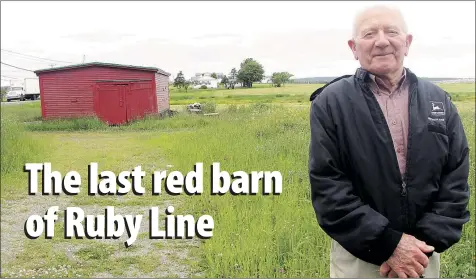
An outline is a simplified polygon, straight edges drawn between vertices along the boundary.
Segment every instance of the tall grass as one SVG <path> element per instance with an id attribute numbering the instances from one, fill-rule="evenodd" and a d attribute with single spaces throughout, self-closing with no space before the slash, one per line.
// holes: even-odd
<path id="1" fill-rule="evenodd" d="M 470 192 L 471 196 L 468 208 L 471 213 L 470 222 L 465 225 L 463 231 L 461 240 L 446 252 L 442 254 L 441 261 L 441 276 L 447 278 L 456 278 L 467 277 L 472 278 L 476 277 L 476 239 L 475 234 L 476 230 L 475 221 L 476 208 L 475 201 L 475 193 L 476 189 L 475 184 L 476 155 L 475 136 L 475 113 L 474 100 L 472 101 L 460 102 L 456 102 L 457 107 L 463 123 L 470 150 L 470 173 L 468 181 L 470 186 Z"/>
<path id="2" fill-rule="evenodd" d="M 178 209 L 182 212 L 193 212 L 197 215 L 208 214 L 213 216 L 215 223 L 214 236 L 202 244 L 202 265 L 208 277 L 328 277 L 329 238 L 318 226 L 310 201 L 307 170 L 309 129 L 308 124 L 308 109 L 297 110 L 263 104 L 255 104 L 251 106 L 230 106 L 228 112 L 221 117 L 215 119 L 212 125 L 205 126 L 193 131 L 185 131 L 169 134 L 162 134 L 158 137 L 150 139 L 150 144 L 156 144 L 167 154 L 173 165 L 184 173 L 190 171 L 196 162 L 204 162 L 204 195 L 187 197 L 187 208 Z M 283 193 L 278 196 L 249 195 L 233 196 L 229 193 L 221 196 L 210 196 L 210 167 L 213 162 L 219 162 L 222 169 L 231 173 L 238 170 L 249 172 L 254 171 L 279 170 L 283 176 Z M 474 218 L 465 227 L 461 241 L 442 255 L 441 274 L 445 277 L 474 277 Z M 459 103 L 467 135 L 471 145 L 471 173 L 470 178 L 471 192 L 475 191 L 474 170 L 474 109 L 467 105 L 472 103 Z M 474 217 L 474 194 L 469 206 Z"/>
<path id="3" fill-rule="evenodd" d="M 192 132 L 165 134 L 151 140 L 159 144 L 177 168 L 185 173 L 191 170 L 196 162 L 204 162 L 204 195 L 189 197 L 190 201 L 186 210 L 200 214 L 210 214 L 215 220 L 214 237 L 203 244 L 203 264 L 207 270 L 207 277 L 301 277 L 305 276 L 322 277 L 327 276 L 328 239 L 318 227 L 310 201 L 307 173 L 308 119 L 307 109 L 298 111 L 262 104 L 257 104 L 247 107 L 230 107 L 229 114 L 215 120 L 214 124 Z M 210 167 L 213 162 L 220 162 L 221 170 L 232 171 L 280 171 L 283 176 L 283 194 L 276 196 L 262 196 L 262 188 L 259 195 L 233 196 L 229 194 L 212 197 L 210 193 Z"/>
<path id="4" fill-rule="evenodd" d="M 1 113 L 2 117 L 14 117 L 17 121 L 21 123 L 41 120 L 41 105 L 39 101 L 35 102 L 25 102 L 6 104 L 1 104 Z"/>
<path id="5" fill-rule="evenodd" d="M 36 142 L 25 130 L 19 120 L 12 115 L 4 115 L 2 112 L 1 127 L 1 139 L 0 143 L 1 147 L 1 172 L 2 178 L 8 174 L 21 172 L 25 163 L 34 161 L 40 157 L 44 147 L 42 142 Z"/>

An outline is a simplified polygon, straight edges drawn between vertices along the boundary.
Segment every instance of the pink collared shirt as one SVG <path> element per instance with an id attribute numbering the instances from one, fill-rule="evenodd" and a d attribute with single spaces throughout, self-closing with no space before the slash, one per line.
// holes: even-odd
<path id="1" fill-rule="evenodd" d="M 388 125 L 393 141 L 394 147 L 400 170 L 402 176 L 405 172 L 407 151 L 408 125 L 408 113 L 408 103 L 409 85 L 406 76 L 406 71 L 404 70 L 403 74 L 397 86 L 393 91 L 384 84 L 381 79 L 373 75 L 370 75 L 371 78 L 369 83 L 371 91 L 373 92 L 382 110 Z"/>

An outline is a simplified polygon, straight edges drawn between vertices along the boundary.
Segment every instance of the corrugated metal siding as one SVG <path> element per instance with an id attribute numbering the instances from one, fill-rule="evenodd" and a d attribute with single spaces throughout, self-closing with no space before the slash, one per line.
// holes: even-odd
<path id="1" fill-rule="evenodd" d="M 90 68 L 81 68 L 55 72 L 43 73 L 39 75 L 40 83 L 42 87 L 41 95 L 43 118 L 72 117 L 90 116 L 94 115 L 93 98 L 93 86 L 96 80 L 140 79 L 154 79 L 154 72 L 149 72 L 136 70 L 99 67 L 92 67 Z"/>
<path id="2" fill-rule="evenodd" d="M 158 73 L 155 74 L 156 86 L 157 102 L 158 112 L 160 113 L 169 109 L 170 109 L 169 94 L 169 77 Z"/>

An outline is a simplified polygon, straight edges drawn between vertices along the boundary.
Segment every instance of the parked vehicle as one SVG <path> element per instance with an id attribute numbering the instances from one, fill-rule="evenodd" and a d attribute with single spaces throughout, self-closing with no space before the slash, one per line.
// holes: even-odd
<path id="1" fill-rule="evenodd" d="M 39 79 L 37 78 L 25 78 L 24 85 L 24 99 L 27 100 L 35 100 L 39 98 L 40 96 L 40 92 Z"/>
<path id="2" fill-rule="evenodd" d="M 23 83 L 19 85 L 11 87 L 9 91 L 7 92 L 6 96 L 7 102 L 11 101 L 12 100 L 18 100 L 22 101 L 27 100 L 35 100 L 40 98 L 39 78 L 25 78 Z"/>
<path id="3" fill-rule="evenodd" d="M 12 100 L 18 100 L 23 101 L 24 99 L 25 93 L 22 87 L 13 87 L 7 92 L 6 96 L 7 102 L 10 102 Z"/>

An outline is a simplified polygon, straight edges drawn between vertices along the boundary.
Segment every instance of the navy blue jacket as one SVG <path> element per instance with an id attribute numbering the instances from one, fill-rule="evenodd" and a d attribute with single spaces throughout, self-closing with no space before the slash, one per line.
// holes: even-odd
<path id="1" fill-rule="evenodd" d="M 353 255 L 367 262 L 380 265 L 391 256 L 403 233 L 410 234 L 435 247 L 435 251 L 441 253 L 460 240 L 463 225 L 469 221 L 468 201 L 470 196 L 468 183 L 469 167 L 469 153 L 468 144 L 460 117 L 448 94 L 433 83 L 420 79 L 407 68 L 407 76 L 410 80 L 409 97 L 409 125 L 406 177 L 401 175 L 393 145 L 393 141 L 383 113 L 374 95 L 367 86 L 368 72 L 359 67 L 354 75 L 342 77 L 317 90 L 311 95 L 309 169 L 312 204 L 319 224 L 324 231 Z"/>

